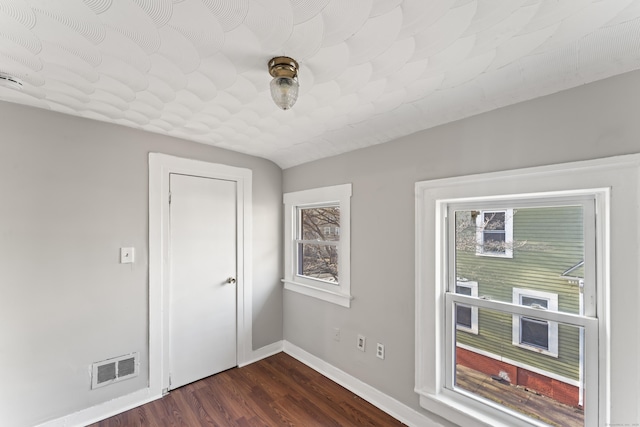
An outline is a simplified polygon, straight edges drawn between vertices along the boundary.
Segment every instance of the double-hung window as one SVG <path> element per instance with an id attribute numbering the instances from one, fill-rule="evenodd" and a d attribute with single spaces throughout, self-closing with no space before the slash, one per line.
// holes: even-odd
<path id="1" fill-rule="evenodd" d="M 350 290 L 350 248 L 349 241 L 351 184 L 346 184 L 288 193 L 284 194 L 285 214 L 285 276 L 283 281 L 286 289 L 344 306 L 349 308 L 351 299 Z"/>
<path id="2" fill-rule="evenodd" d="M 459 425 L 526 426 L 568 425 L 599 426 L 608 422 L 608 390 L 602 386 L 607 380 L 608 335 L 607 328 L 609 241 L 610 182 L 619 183 L 615 165 L 605 168 L 598 163 L 594 168 L 569 166 L 499 173 L 416 183 L 416 359 L 416 388 L 421 406 Z"/>

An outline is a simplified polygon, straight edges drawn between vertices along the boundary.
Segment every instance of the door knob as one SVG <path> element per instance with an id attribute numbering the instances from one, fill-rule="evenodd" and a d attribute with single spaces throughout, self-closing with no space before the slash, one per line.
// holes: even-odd
<path id="1" fill-rule="evenodd" d="M 226 284 L 227 283 L 231 284 L 236 283 L 236 279 L 234 277 L 230 277 L 226 280 Z"/>

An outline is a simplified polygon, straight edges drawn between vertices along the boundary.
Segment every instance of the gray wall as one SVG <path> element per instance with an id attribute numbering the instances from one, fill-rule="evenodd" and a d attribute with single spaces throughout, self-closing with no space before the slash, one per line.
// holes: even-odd
<path id="1" fill-rule="evenodd" d="M 150 151 L 253 169 L 253 349 L 282 340 L 281 242 L 282 238 L 282 170 L 273 163 L 262 159 L 173 138 L 12 104 L 0 103 L 0 379 L 0 425 L 20 427 L 59 417 L 146 387 L 148 380 L 148 157 Z M 134 351 L 141 353 L 141 376 L 90 392 L 89 364 Z M 123 246 L 135 246 L 136 264 L 119 264 L 119 248 Z"/>
<path id="2" fill-rule="evenodd" d="M 350 310 L 288 291 L 284 295 L 284 338 L 294 344 L 419 411 L 418 396 L 414 391 L 414 265 L 414 185 L 417 181 L 589 159 L 640 152 L 640 72 L 633 72 L 424 131 L 384 144 L 290 168 L 284 171 L 283 189 L 287 192 L 353 182 L 351 213 L 351 288 L 354 299 Z M 614 312 L 631 305 L 625 322 L 613 324 L 613 345 L 618 362 L 631 362 L 614 364 L 612 376 L 612 398 L 622 400 L 637 399 L 639 345 L 638 336 L 629 325 L 638 325 L 638 318 L 633 307 L 638 301 L 638 291 L 633 287 L 635 293 L 625 295 L 613 288 L 611 299 Z M 355 349 L 357 333 L 366 335 L 368 348 L 364 354 Z M 383 362 L 375 357 L 375 342 L 386 344 L 386 358 Z M 341 342 L 334 342 L 332 330 L 335 326 L 342 329 Z M 640 420 L 618 420 L 632 424 Z M 625 396 L 625 389 L 633 392 Z"/>

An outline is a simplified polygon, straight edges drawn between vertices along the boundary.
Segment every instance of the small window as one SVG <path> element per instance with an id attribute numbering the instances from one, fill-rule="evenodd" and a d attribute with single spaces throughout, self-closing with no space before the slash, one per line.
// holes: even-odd
<path id="1" fill-rule="evenodd" d="M 513 344 L 534 351 L 556 357 L 558 356 L 558 324 L 554 322 L 531 318 L 523 316 L 513 315 L 513 321 L 512 336 Z M 513 288 L 513 303 L 542 310 L 558 311 L 558 299 L 557 294 L 520 288 Z"/>
<path id="2" fill-rule="evenodd" d="M 456 328 L 461 331 L 464 331 L 476 334 L 478 333 L 478 308 L 461 304 L 456 305 Z M 456 284 L 456 293 L 469 296 L 478 297 L 478 282 L 459 279 Z"/>
<path id="3" fill-rule="evenodd" d="M 509 258 L 513 258 L 513 209 L 505 209 L 507 210 L 485 211 L 473 211 L 471 215 L 475 215 L 476 223 L 476 233 L 477 247 L 476 252 L 478 255 L 502 257 Z"/>
<path id="4" fill-rule="evenodd" d="M 285 214 L 285 277 L 283 281 L 286 289 L 338 304 L 346 307 L 350 307 L 350 258 L 349 233 L 351 184 L 347 184 L 284 194 Z"/>
<path id="5" fill-rule="evenodd" d="M 298 208 L 298 221 L 296 242 L 297 252 L 297 275 L 337 284 L 339 283 L 338 261 L 339 263 L 338 249 L 340 242 L 338 236 L 332 236 L 330 226 L 324 226 L 327 224 L 340 225 L 340 206 L 323 206 L 310 208 Z"/>

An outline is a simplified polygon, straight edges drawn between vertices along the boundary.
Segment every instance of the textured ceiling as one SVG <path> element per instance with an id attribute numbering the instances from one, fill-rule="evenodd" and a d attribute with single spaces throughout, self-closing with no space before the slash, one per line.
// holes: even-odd
<path id="1" fill-rule="evenodd" d="M 433 126 L 617 74 L 640 68 L 640 0 L 172 0 L 0 0 L 0 71 L 24 80 L 23 91 L 0 86 L 0 99 L 165 134 L 271 159 L 283 168 L 387 141 Z M 270 100 L 267 61 L 277 55 L 289 55 L 300 62 L 300 95 L 297 103 L 290 111 L 281 111 Z"/>

